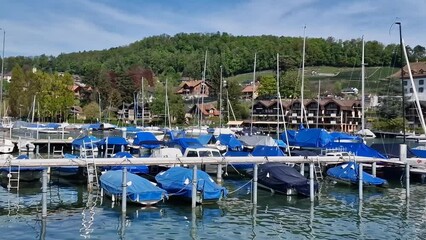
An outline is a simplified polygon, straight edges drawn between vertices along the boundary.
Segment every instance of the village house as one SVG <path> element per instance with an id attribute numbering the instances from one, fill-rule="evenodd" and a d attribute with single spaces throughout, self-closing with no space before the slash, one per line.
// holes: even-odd
<path id="1" fill-rule="evenodd" d="M 208 82 L 201 80 L 199 80 L 183 79 L 176 92 L 176 94 L 182 95 L 181 96 L 185 99 L 189 99 L 205 97 L 209 97 L 212 87 Z"/>
<path id="2" fill-rule="evenodd" d="M 301 102 L 298 100 L 285 99 L 280 101 L 275 100 L 260 100 L 253 104 L 253 125 L 262 129 L 276 129 L 277 119 L 278 116 L 280 125 L 287 124 L 285 125 L 289 128 L 297 129 L 302 123 L 312 128 L 323 128 L 328 130 L 350 132 L 356 132 L 361 126 L 361 101 L 357 100 L 341 100 L 328 98 L 330 99 L 322 99 L 319 101 L 314 99 L 310 100 L 304 100 L 303 104 L 304 108 L 303 119 L 302 118 Z"/>

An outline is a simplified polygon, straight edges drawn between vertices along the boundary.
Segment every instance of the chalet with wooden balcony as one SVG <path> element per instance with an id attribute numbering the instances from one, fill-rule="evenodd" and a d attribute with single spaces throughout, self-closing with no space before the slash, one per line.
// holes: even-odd
<path id="1" fill-rule="evenodd" d="M 248 101 L 254 99 L 256 99 L 258 96 L 259 81 L 258 83 L 257 81 L 253 87 L 253 84 L 249 84 L 244 87 L 241 92 L 242 93 L 241 98 Z"/>
<path id="2" fill-rule="evenodd" d="M 176 93 L 177 94 L 181 95 L 184 99 L 191 99 L 195 98 L 208 97 L 210 94 L 212 87 L 208 82 L 201 80 L 186 80 L 182 81 L 177 90 Z"/>
<path id="3" fill-rule="evenodd" d="M 272 129 L 276 128 L 277 120 L 277 115 L 280 118 L 279 123 L 284 124 L 289 128 L 297 129 L 301 123 L 310 127 L 323 128 L 336 131 L 353 132 L 357 131 L 361 126 L 361 119 L 362 115 L 361 108 L 361 102 L 358 100 L 343 100 L 331 99 L 311 100 L 303 100 L 304 109 L 303 120 L 301 111 L 302 107 L 300 100 L 282 100 L 280 104 L 277 104 L 277 100 L 265 100 L 257 101 L 253 106 L 253 124 L 258 127 L 267 127 Z"/>
<path id="4" fill-rule="evenodd" d="M 206 103 L 202 104 L 194 104 L 189 110 L 186 115 L 187 118 L 197 118 L 197 115 L 198 117 L 200 113 L 202 114 L 203 118 L 207 118 L 216 117 L 220 115 L 220 111 L 215 108 L 215 104 L 213 103 Z"/>

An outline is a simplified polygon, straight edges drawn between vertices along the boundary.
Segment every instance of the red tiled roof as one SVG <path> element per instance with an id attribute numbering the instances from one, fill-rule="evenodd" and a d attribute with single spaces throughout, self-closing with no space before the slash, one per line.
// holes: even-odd
<path id="1" fill-rule="evenodd" d="M 413 78 L 417 78 L 426 77 L 426 62 L 416 62 L 414 63 L 410 63 L 410 66 Z M 409 78 L 408 67 L 407 65 L 403 67 L 403 78 Z M 401 77 L 401 70 L 400 70 L 390 76 L 391 77 L 400 79 Z"/>

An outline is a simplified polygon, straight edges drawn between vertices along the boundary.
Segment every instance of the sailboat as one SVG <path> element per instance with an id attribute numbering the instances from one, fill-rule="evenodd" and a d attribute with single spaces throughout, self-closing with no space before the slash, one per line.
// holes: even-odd
<path id="1" fill-rule="evenodd" d="M 364 93 L 365 85 L 365 61 L 364 63 L 365 55 L 365 46 L 364 35 L 362 38 L 362 54 L 361 73 L 361 85 L 362 83 L 361 90 L 362 97 L 361 108 L 362 106 L 361 115 L 361 130 L 360 130 L 355 134 L 359 136 L 360 136 L 364 139 L 369 139 L 374 138 L 376 137 L 374 133 L 370 130 L 365 128 L 365 91 Z"/>

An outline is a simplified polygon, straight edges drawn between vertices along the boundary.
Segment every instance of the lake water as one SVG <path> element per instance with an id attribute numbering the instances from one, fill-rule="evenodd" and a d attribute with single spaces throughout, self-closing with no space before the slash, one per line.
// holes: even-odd
<path id="1" fill-rule="evenodd" d="M 189 203 L 166 202 L 158 204 L 156 208 L 145 208 L 130 204 L 124 219 L 121 215 L 121 207 L 119 203 L 113 204 L 109 199 L 86 193 L 85 184 L 73 184 L 52 179 L 48 191 L 48 216 L 45 222 L 41 221 L 41 183 L 35 183 L 22 187 L 19 193 L 10 193 L 4 188 L 0 188 L 0 231 L 3 235 L 0 239 L 175 239 L 386 239 L 426 239 L 426 186 L 421 184 L 411 184 L 411 195 L 408 202 L 405 196 L 405 188 L 398 182 L 394 182 L 387 189 L 365 188 L 364 199 L 361 204 L 358 199 L 358 188 L 326 182 L 322 184 L 320 192 L 313 205 L 308 198 L 288 197 L 281 195 L 272 195 L 267 191 L 259 189 L 257 208 L 253 208 L 251 202 L 251 191 L 250 184 L 244 186 L 250 179 L 234 178 L 225 178 L 224 185 L 233 193 L 226 199 L 217 204 L 202 206 L 192 209 Z"/>

